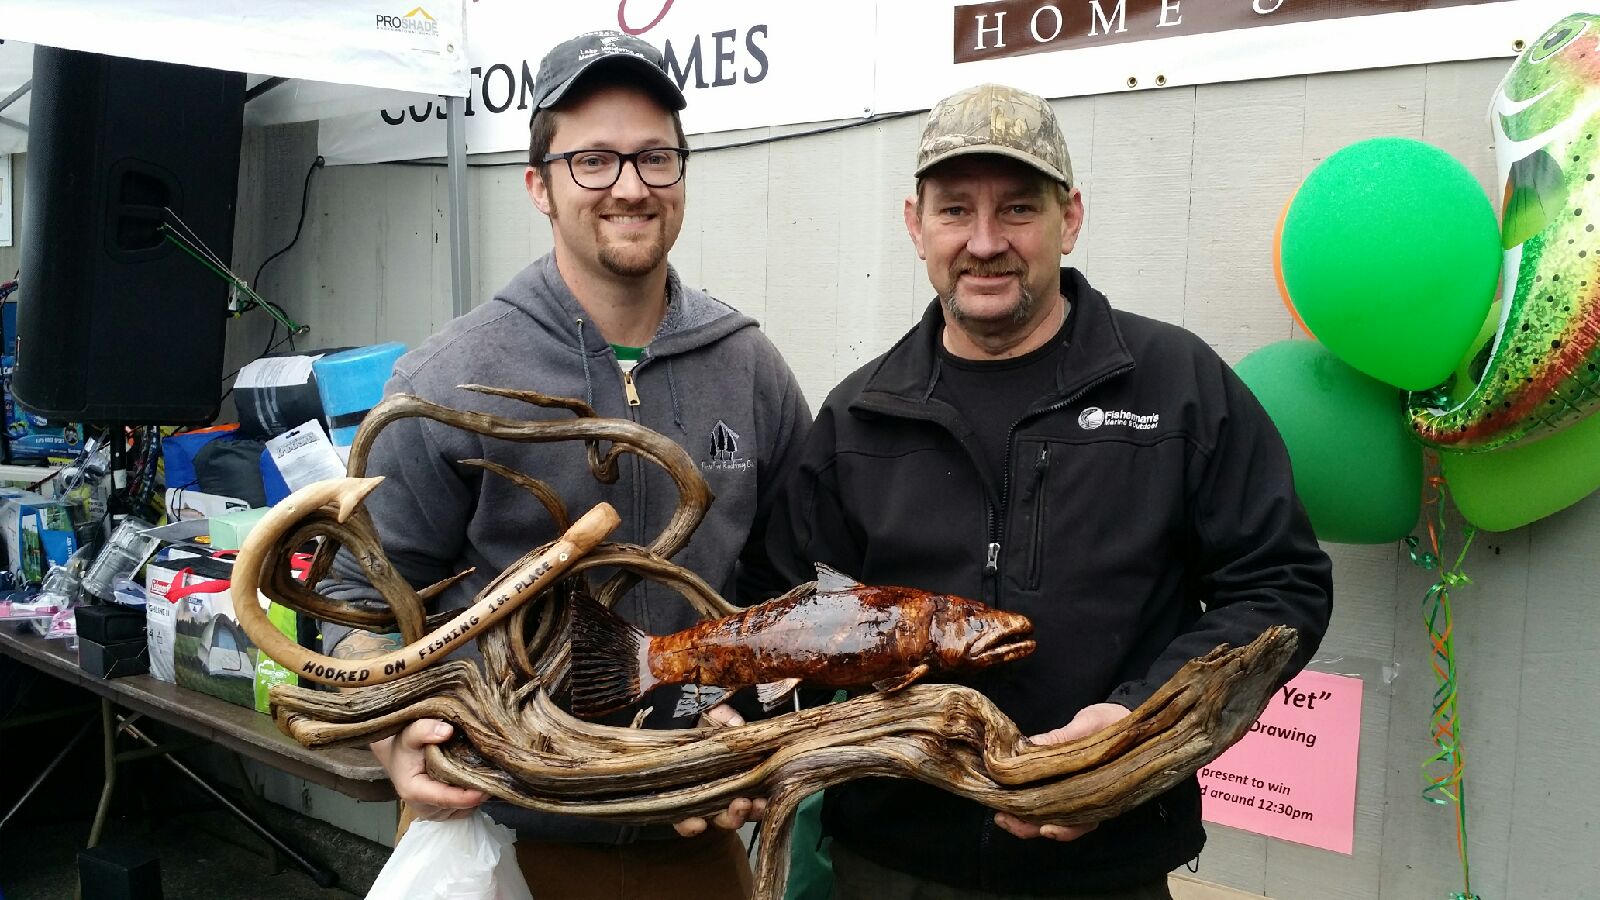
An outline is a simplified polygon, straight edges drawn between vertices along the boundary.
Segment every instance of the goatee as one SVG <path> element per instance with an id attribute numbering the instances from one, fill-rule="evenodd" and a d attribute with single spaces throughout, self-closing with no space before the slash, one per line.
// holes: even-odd
<path id="1" fill-rule="evenodd" d="M 606 270 L 620 277 L 636 278 L 650 274 L 660 266 L 665 256 L 664 248 L 660 240 L 653 240 L 644 244 L 631 244 L 620 247 L 612 245 L 602 245 L 599 249 L 598 260 Z"/>
<path id="2" fill-rule="evenodd" d="M 1019 298 L 1009 317 L 1013 324 L 1021 325 L 1029 321 L 1037 304 L 1037 299 L 1025 284 L 1019 284 Z M 954 287 L 949 293 L 940 295 L 939 299 L 954 322 L 965 322 L 971 317 L 960 307 Z"/>

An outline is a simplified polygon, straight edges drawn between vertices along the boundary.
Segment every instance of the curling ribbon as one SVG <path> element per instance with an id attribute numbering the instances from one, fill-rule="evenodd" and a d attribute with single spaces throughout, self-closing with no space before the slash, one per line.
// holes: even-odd
<path id="1" fill-rule="evenodd" d="M 1424 518 L 1428 533 L 1429 549 L 1419 553 L 1417 537 L 1407 537 L 1412 562 L 1426 570 L 1440 569 L 1439 579 L 1429 588 L 1424 599 L 1423 619 L 1430 636 L 1433 671 L 1436 679 L 1431 718 L 1432 738 L 1438 750 L 1421 765 L 1427 785 L 1421 795 L 1428 802 L 1453 807 L 1456 815 L 1456 837 L 1463 878 L 1463 890 L 1449 895 L 1449 900 L 1481 900 L 1471 889 L 1464 773 L 1464 740 L 1457 704 L 1457 665 L 1453 645 L 1453 620 L 1449 593 L 1451 588 L 1472 583 L 1461 568 L 1477 530 L 1468 524 L 1461 549 L 1451 569 L 1443 570 L 1440 541 L 1445 531 L 1442 499 L 1445 481 L 1436 475 L 1429 478 L 1424 499 Z"/>

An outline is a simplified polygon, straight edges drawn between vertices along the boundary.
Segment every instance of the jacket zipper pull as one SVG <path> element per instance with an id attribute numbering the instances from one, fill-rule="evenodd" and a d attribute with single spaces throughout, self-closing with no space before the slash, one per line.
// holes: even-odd
<path id="1" fill-rule="evenodd" d="M 641 403 L 631 372 L 623 372 L 623 380 L 628 407 L 639 407 Z"/>
<path id="2" fill-rule="evenodd" d="M 998 564 L 1001 546 L 998 542 L 992 542 L 987 545 L 987 551 L 985 569 L 986 573 L 995 573 L 998 569 Z"/>

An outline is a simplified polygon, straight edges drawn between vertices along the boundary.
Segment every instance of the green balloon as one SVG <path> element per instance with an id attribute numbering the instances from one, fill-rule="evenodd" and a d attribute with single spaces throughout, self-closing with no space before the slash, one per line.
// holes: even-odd
<path id="1" fill-rule="evenodd" d="M 1280 249 L 1284 282 L 1296 310 L 1314 336 L 1343 361 L 1378 380 L 1409 390 L 1426 390 L 1444 383 L 1476 334 L 1495 293 L 1502 259 L 1496 216 L 1480 185 L 1468 170 L 1447 153 L 1422 142 L 1400 138 L 1375 138 L 1351 145 L 1330 156 L 1308 176 L 1295 195 L 1285 218 Z"/>
<path id="2" fill-rule="evenodd" d="M 1411 438 L 1400 392 L 1355 370 L 1314 341 L 1292 340 L 1267 345 L 1242 359 L 1234 369 L 1260 401 L 1282 435 L 1290 455 L 1297 490 L 1320 540 L 1343 543 L 1383 543 L 1400 539 L 1410 533 L 1419 515 L 1422 480 L 1422 448 Z"/>
<path id="3" fill-rule="evenodd" d="M 1508 531 L 1536 521 L 1575 504 L 1600 488 L 1600 415 L 1591 415 L 1558 432 L 1537 441 L 1481 453 L 1440 451 L 1441 469 L 1455 504 L 1467 521 L 1486 531 Z"/>
<path id="4" fill-rule="evenodd" d="M 1544 518 L 1574 504 L 1600 488 L 1600 415 L 1592 415 L 1540 440 L 1485 452 L 1440 451 L 1441 470 L 1454 503 L 1468 522 L 1486 531 L 1496 532 L 1511 530 Z M 1475 356 L 1497 333 L 1498 317 L 1490 315 L 1471 351 L 1457 369 L 1452 386 L 1452 404 L 1470 392 L 1478 379 L 1472 367 Z"/>

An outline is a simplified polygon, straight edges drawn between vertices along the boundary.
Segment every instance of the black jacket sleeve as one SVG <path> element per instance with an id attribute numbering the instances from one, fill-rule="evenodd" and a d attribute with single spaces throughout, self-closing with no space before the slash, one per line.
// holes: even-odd
<path id="1" fill-rule="evenodd" d="M 1237 647 L 1249 643 L 1274 624 L 1288 625 L 1298 630 L 1299 647 L 1285 675 L 1290 678 L 1311 659 L 1327 630 L 1332 610 L 1331 562 L 1317 542 L 1306 513 L 1295 492 L 1289 456 L 1278 431 L 1249 389 L 1220 360 L 1223 404 L 1213 442 L 1196 447 L 1187 483 L 1190 518 L 1189 567 L 1204 610 L 1196 621 L 1168 645 L 1142 679 L 1120 684 L 1107 699 L 1131 709 L 1139 705 L 1186 662 L 1224 643 Z"/>

